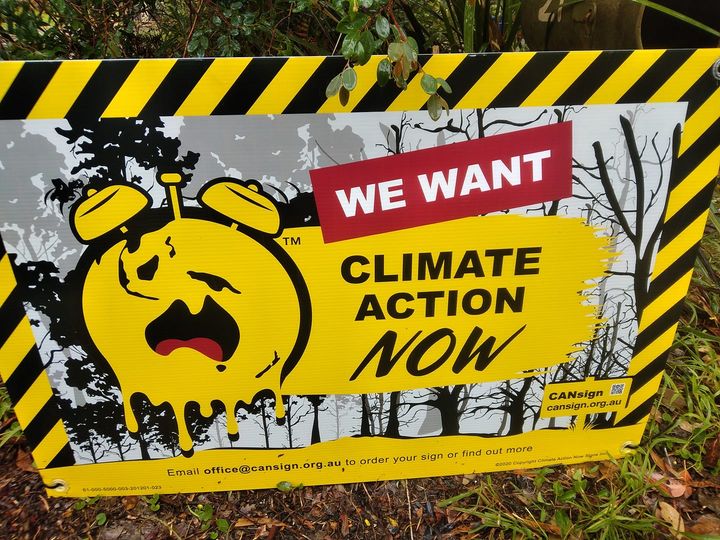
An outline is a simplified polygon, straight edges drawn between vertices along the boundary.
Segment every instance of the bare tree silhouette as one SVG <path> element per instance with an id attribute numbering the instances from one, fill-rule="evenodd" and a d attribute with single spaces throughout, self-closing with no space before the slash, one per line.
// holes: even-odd
<path id="1" fill-rule="evenodd" d="M 673 167 L 678 155 L 681 130 L 680 123 L 675 126 L 672 139 L 664 149 L 660 149 L 656 134 L 639 148 L 632 123 L 633 116 L 627 117 L 620 115 L 619 120 L 632 169 L 630 178 L 625 178 L 624 189 L 634 191 L 634 198 L 623 205 L 623 201 L 631 198 L 619 191 L 615 183 L 611 180 L 609 172 L 614 158 L 606 158 L 600 140 L 593 143 L 596 165 L 590 166 L 575 162 L 575 168 L 593 179 L 600 181 L 604 191 L 601 195 L 587 187 L 586 183 L 577 173 L 572 178 L 586 192 L 575 196 L 588 201 L 587 213 L 589 221 L 607 226 L 616 234 L 622 233 L 629 240 L 635 259 L 634 268 L 623 271 L 612 271 L 612 275 L 624 275 L 632 278 L 636 312 L 638 319 L 646 306 L 652 259 L 657 248 L 661 233 L 667 204 L 667 197 L 661 200 L 662 187 L 667 182 L 661 165 L 670 157 Z M 649 142 L 656 159 L 651 162 L 661 167 L 655 181 L 646 174 L 643 163 Z M 648 215 L 657 204 L 663 204 L 662 210 L 653 223 L 649 223 Z"/>

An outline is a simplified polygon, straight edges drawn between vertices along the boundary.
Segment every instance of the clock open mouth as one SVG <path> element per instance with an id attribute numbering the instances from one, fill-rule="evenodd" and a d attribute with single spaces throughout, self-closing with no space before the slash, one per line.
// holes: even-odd
<path id="1" fill-rule="evenodd" d="M 210 297 L 206 296 L 202 307 L 199 313 L 193 315 L 183 300 L 175 300 L 166 311 L 153 321 L 146 327 L 145 336 L 148 345 L 158 354 L 165 356 L 180 348 L 188 348 L 193 349 L 209 358 L 218 362 L 224 362 L 231 358 L 239 344 L 239 329 L 237 324 L 227 311 Z"/>

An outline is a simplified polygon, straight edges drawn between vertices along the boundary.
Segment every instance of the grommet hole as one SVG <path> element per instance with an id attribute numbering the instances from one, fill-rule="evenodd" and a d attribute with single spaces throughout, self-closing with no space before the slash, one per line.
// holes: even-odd
<path id="1" fill-rule="evenodd" d="M 638 448 L 637 444 L 631 441 L 627 441 L 621 445 L 620 450 L 621 453 L 627 455 L 634 453 Z"/>
<path id="2" fill-rule="evenodd" d="M 67 483 L 63 480 L 59 479 L 55 479 L 49 484 L 44 484 L 44 488 L 54 490 L 60 492 L 66 492 L 68 488 Z"/>

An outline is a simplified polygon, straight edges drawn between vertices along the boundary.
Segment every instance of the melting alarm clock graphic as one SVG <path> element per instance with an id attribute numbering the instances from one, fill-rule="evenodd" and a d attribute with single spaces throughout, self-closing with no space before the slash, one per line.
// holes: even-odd
<path id="1" fill-rule="evenodd" d="M 117 377 L 122 395 L 126 423 L 130 432 L 138 432 L 138 421 L 130 404 L 132 396 L 143 393 L 153 405 L 170 404 L 177 420 L 180 448 L 188 455 L 194 446 L 186 421 L 186 409 L 195 402 L 204 416 L 211 416 L 213 402 L 222 404 L 227 414 L 227 431 L 232 440 L 238 438 L 238 427 L 234 412 L 238 402 L 251 403 L 261 391 L 274 393 L 278 419 L 284 416 L 280 387 L 286 376 L 294 369 L 307 343 L 310 329 L 311 309 L 307 287 L 297 266 L 274 239 L 281 233 L 280 215 L 274 201 L 265 195 L 257 182 L 220 178 L 206 183 L 198 194 L 199 207 L 183 207 L 180 191 L 184 184 L 180 174 L 164 173 L 157 179 L 165 188 L 169 207 L 151 208 L 148 195 L 130 184 L 115 184 L 99 190 L 89 189 L 71 211 L 71 225 L 77 238 L 88 246 L 77 268 L 85 273 L 82 283 L 82 313 L 88 336 Z"/>

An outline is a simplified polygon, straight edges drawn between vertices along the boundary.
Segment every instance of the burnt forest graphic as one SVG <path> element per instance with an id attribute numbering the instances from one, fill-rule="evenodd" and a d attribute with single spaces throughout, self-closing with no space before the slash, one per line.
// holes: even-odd
<path id="1" fill-rule="evenodd" d="M 217 448 L 299 448 L 344 437 L 410 438 L 461 435 L 499 438 L 541 429 L 600 429 L 612 425 L 612 413 L 541 419 L 540 408 L 546 384 L 623 377 L 632 358 L 639 316 L 647 303 L 652 264 L 657 251 L 685 109 L 681 104 L 450 111 L 434 123 L 425 112 L 369 113 L 350 115 L 296 115 L 200 118 L 107 119 L 83 123 L 71 121 L 6 121 L 0 134 L 0 177 L 14 185 L 0 200 L 0 234 L 11 257 L 23 300 L 78 463 L 161 458 Z M 610 239 L 615 256 L 607 273 L 592 284 L 587 297 L 605 323 L 562 364 L 509 380 L 358 395 L 286 395 L 281 382 L 301 361 L 312 323 L 312 303 L 299 270 L 276 240 L 286 228 L 319 226 L 308 170 L 405 152 L 565 121 L 573 122 L 573 197 L 501 212 L 520 215 L 581 217 Z M 131 341 L 140 340 L 160 359 L 182 347 L 204 353 L 208 363 L 179 369 L 160 364 L 174 391 L 161 393 L 143 385 L 153 359 L 125 354 Z M 250 320 L 237 299 L 255 294 L 250 273 L 257 267 L 288 302 L 281 309 L 271 302 Z M 221 388 L 227 375 L 253 381 L 239 394 L 203 391 L 202 386 Z M 246 346 L 262 351 L 256 364 L 233 367 Z M 98 325 L 94 322 L 108 306 L 113 310 L 112 321 Z M 168 308 L 155 313 L 152 298 L 166 298 Z M 549 314 L 561 330 L 562 314 Z M 184 285 L 173 290 L 167 283 L 180 279 Z"/>

